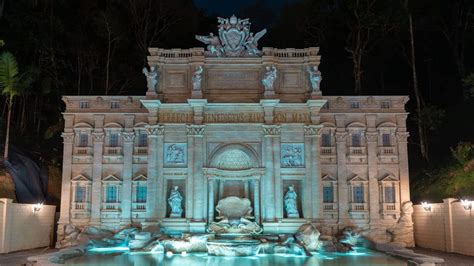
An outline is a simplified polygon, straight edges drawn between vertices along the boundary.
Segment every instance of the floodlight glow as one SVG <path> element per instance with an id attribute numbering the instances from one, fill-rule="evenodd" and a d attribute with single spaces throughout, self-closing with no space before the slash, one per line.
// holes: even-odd
<path id="1" fill-rule="evenodd" d="M 36 203 L 38 204 L 34 204 L 33 207 L 33 213 L 37 213 L 38 212 L 42 209 L 43 205 L 43 203 Z"/>
<path id="2" fill-rule="evenodd" d="M 462 205 L 465 210 L 471 210 L 473 206 L 473 202 L 470 201 L 466 199 L 462 199 L 461 202 Z"/>
<path id="3" fill-rule="evenodd" d="M 421 202 L 421 204 L 422 208 L 426 211 L 431 211 L 432 207 L 433 206 L 429 203 L 425 202 Z"/>

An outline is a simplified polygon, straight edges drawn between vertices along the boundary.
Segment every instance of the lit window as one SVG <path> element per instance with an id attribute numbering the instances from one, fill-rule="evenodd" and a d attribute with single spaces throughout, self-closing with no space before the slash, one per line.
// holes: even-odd
<path id="1" fill-rule="evenodd" d="M 331 134 L 327 133 L 323 133 L 322 136 L 322 146 L 325 147 L 331 147 Z"/>
<path id="2" fill-rule="evenodd" d="M 118 134 L 116 133 L 110 133 L 109 142 L 109 147 L 118 147 Z"/>
<path id="3" fill-rule="evenodd" d="M 323 203 L 333 203 L 334 201 L 333 191 L 333 187 L 331 186 L 324 186 L 323 189 Z"/>
<path id="4" fill-rule="evenodd" d="M 144 203 L 146 202 L 147 194 L 147 187 L 143 185 L 139 185 L 138 187 L 137 185 L 136 196 L 136 202 L 140 203 Z"/>
<path id="5" fill-rule="evenodd" d="M 360 133 L 354 133 L 351 135 L 352 141 L 352 147 L 360 147 L 361 145 L 361 137 Z"/>
<path id="6" fill-rule="evenodd" d="M 86 202 L 85 198 L 86 194 L 86 190 L 85 187 L 80 186 L 76 186 L 75 193 L 75 202 L 82 203 L 82 202 Z"/>
<path id="7" fill-rule="evenodd" d="M 354 203 L 364 203 L 364 188 L 361 184 L 360 186 L 357 186 L 353 187 L 353 197 Z"/>
<path id="8" fill-rule="evenodd" d="M 117 195 L 117 187 L 115 186 L 107 186 L 106 191 L 106 202 L 109 203 L 114 203 L 118 202 Z"/>
<path id="9" fill-rule="evenodd" d="M 382 143 L 384 147 L 390 147 L 391 145 L 391 141 L 390 134 L 382 134 Z"/>
<path id="10" fill-rule="evenodd" d="M 147 147 L 147 134 L 145 133 L 141 133 L 139 134 L 138 145 L 140 147 Z"/>
<path id="11" fill-rule="evenodd" d="M 385 203 L 395 203 L 395 188 L 392 186 L 388 187 L 385 187 L 384 189 Z"/>
<path id="12" fill-rule="evenodd" d="M 116 109 L 120 108 L 119 103 L 118 101 L 112 101 L 111 100 L 110 105 L 112 109 Z"/>
<path id="13" fill-rule="evenodd" d="M 79 106 L 81 109 L 85 109 L 90 108 L 90 105 L 88 101 L 80 101 Z"/>
<path id="14" fill-rule="evenodd" d="M 389 109 L 390 107 L 390 102 L 388 101 L 382 101 L 381 104 L 381 108 L 384 109 Z"/>
<path id="15" fill-rule="evenodd" d="M 360 108 L 360 103 L 357 101 L 354 101 L 350 102 L 350 108 L 352 109 L 356 109 Z"/>
<path id="16" fill-rule="evenodd" d="M 88 147 L 88 135 L 83 133 L 82 132 L 79 136 L 79 147 Z"/>

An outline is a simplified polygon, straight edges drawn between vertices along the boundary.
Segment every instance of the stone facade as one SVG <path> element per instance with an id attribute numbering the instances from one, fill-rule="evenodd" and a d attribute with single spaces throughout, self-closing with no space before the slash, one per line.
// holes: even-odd
<path id="1" fill-rule="evenodd" d="M 310 75 L 319 67 L 320 58 L 317 47 L 302 49 L 264 48 L 254 56 L 220 57 L 208 53 L 201 48 L 167 50 L 150 47 L 149 65 L 154 67 L 156 82 L 150 82 L 146 96 L 64 96 L 65 110 L 63 177 L 60 224 L 91 225 L 114 228 L 134 223 L 145 225 L 158 225 L 173 230 L 196 232 L 205 232 L 209 225 L 216 220 L 216 206 L 219 200 L 231 196 L 249 199 L 253 209 L 254 221 L 262 227 L 265 233 L 294 233 L 302 224 L 310 222 L 321 226 L 324 234 L 332 234 L 344 227 L 354 225 L 364 228 L 394 226 L 398 221 L 402 204 L 410 200 L 408 176 L 406 113 L 404 106 L 408 99 L 406 96 L 323 96 L 318 86 L 312 86 Z M 170 208 L 167 202 L 170 192 L 176 185 L 182 197 L 182 217 L 170 217 Z M 297 194 L 297 217 L 286 214 L 283 197 L 291 185 Z M 266 90 L 263 82 L 268 66 L 276 69 L 271 91 Z"/>

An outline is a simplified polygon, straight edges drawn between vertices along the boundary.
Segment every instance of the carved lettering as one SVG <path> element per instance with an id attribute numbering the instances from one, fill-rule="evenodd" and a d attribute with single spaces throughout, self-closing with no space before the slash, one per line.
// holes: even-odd
<path id="1" fill-rule="evenodd" d="M 193 114 L 191 113 L 187 113 L 169 112 L 159 112 L 158 118 L 160 123 L 192 123 L 193 121 Z"/>
<path id="2" fill-rule="evenodd" d="M 307 112 L 283 112 L 279 111 L 281 112 L 275 112 L 274 118 L 274 122 L 277 123 L 311 123 L 311 118 L 309 113 Z"/>
<path id="3" fill-rule="evenodd" d="M 262 123 L 264 120 L 264 114 L 262 113 L 206 113 L 208 114 L 204 114 L 204 123 Z"/>

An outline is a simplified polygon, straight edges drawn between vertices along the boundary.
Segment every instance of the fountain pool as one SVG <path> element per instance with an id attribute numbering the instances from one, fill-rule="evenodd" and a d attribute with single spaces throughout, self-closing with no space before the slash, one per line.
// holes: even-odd
<path id="1" fill-rule="evenodd" d="M 248 266 L 262 266 L 270 265 L 275 266 L 279 265 L 283 266 L 292 265 L 296 266 L 303 265 L 379 265 L 407 265 L 406 261 L 375 251 L 363 248 L 355 248 L 354 252 L 344 253 L 314 252 L 312 257 L 284 254 L 260 254 L 255 256 L 241 257 L 228 257 L 212 256 L 205 253 L 175 254 L 157 253 L 153 254 L 147 253 L 133 253 L 125 252 L 121 253 L 105 252 L 89 252 L 84 256 L 71 259 L 66 261 L 66 265 L 153 265 L 176 266 L 180 265 L 191 266 L 204 266 L 214 265 L 237 266 L 243 265 Z"/>

